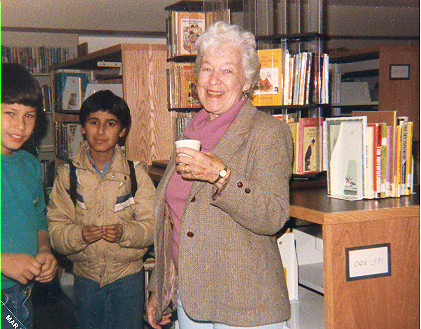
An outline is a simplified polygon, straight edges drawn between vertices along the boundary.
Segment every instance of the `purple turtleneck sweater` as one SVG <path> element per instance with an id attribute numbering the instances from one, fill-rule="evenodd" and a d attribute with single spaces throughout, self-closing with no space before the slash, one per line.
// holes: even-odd
<path id="1" fill-rule="evenodd" d="M 190 122 L 184 132 L 184 136 L 189 139 L 201 140 L 201 151 L 207 151 L 211 152 L 222 137 L 238 113 L 245 102 L 247 97 L 243 96 L 233 107 L 213 120 L 209 122 L 209 113 L 204 109 L 198 112 Z M 174 171 L 166 187 L 166 201 L 171 209 L 171 213 L 174 226 L 172 233 L 172 254 L 175 266 L 178 270 L 178 264 L 179 244 L 181 220 L 189 193 L 193 182 L 184 179 Z"/>

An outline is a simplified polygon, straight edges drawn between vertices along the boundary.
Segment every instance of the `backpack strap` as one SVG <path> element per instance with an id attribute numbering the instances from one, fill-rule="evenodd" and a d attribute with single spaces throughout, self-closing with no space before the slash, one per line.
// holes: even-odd
<path id="1" fill-rule="evenodd" d="M 136 177 L 134 164 L 133 161 L 129 160 L 127 160 L 130 170 L 131 189 L 131 193 L 133 197 L 134 197 L 137 191 L 138 186 L 137 185 L 137 181 Z"/>
<path id="2" fill-rule="evenodd" d="M 76 201 L 77 195 L 76 190 L 77 184 L 76 167 L 72 164 L 74 163 L 70 163 L 70 192 L 69 190 L 70 197 L 74 205 L 76 205 Z"/>

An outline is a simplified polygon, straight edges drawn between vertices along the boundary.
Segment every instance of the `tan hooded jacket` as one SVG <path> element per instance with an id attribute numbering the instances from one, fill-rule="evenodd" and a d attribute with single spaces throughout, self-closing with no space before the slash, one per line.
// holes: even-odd
<path id="1" fill-rule="evenodd" d="M 87 155 L 89 145 L 85 142 L 81 147 L 73 162 L 76 168 L 77 180 L 77 200 L 75 208 L 69 194 L 70 181 L 68 164 L 58 168 L 58 172 L 47 209 L 47 216 L 52 247 L 61 254 L 68 255 L 70 260 L 74 263 L 74 274 L 99 282 L 101 287 L 128 275 L 136 273 L 142 269 L 143 263 L 142 259 L 149 246 L 153 244 L 153 205 L 155 193 L 155 187 L 147 173 L 146 166 L 138 163 L 135 167 L 138 188 L 135 197 L 131 197 L 130 173 L 128 164 L 120 147 L 116 145 L 114 160 L 109 170 L 102 179 L 94 169 Z M 82 238 L 82 228 L 87 225 L 107 225 L 119 223 L 123 226 L 123 234 L 121 240 L 116 243 L 111 243 L 102 239 L 91 244 L 87 244 Z"/>

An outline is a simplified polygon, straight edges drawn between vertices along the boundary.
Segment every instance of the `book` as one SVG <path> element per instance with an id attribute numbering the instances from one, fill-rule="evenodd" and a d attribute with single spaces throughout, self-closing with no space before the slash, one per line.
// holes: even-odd
<path id="1" fill-rule="evenodd" d="M 177 49 L 175 53 L 176 56 L 187 55 L 197 55 L 196 43 L 198 36 L 204 32 L 206 27 L 205 20 L 205 13 L 199 12 L 175 12 L 176 18 L 176 33 Z"/>
<path id="2" fill-rule="evenodd" d="M 289 125 L 293 142 L 294 157 L 293 164 L 293 174 L 297 174 L 297 168 L 298 156 L 297 137 L 298 126 L 298 122 L 290 122 Z"/>
<path id="3" fill-rule="evenodd" d="M 397 111 L 352 111 L 352 116 L 367 116 L 367 123 L 385 123 L 387 127 L 390 127 L 389 146 L 390 147 L 386 147 L 386 157 L 390 162 L 388 166 L 386 165 L 389 169 L 384 169 L 387 171 L 382 175 L 390 178 L 386 184 L 385 189 L 389 189 L 385 193 L 385 195 L 392 196 L 395 188 L 395 172 L 394 168 L 396 159 L 395 153 L 396 145 L 395 146 L 396 135 L 397 115 Z"/>
<path id="4" fill-rule="evenodd" d="M 289 299 L 292 300 L 298 300 L 298 266 L 296 250 L 295 245 L 294 233 L 290 232 L 287 232 L 277 239 L 278 247 L 282 260 L 284 271 L 288 291 Z"/>
<path id="5" fill-rule="evenodd" d="M 299 121 L 297 136 L 297 174 L 306 174 L 320 172 L 322 168 L 322 158 L 323 118 L 300 118 Z"/>
<path id="6" fill-rule="evenodd" d="M 195 75 L 193 71 L 194 65 L 192 64 L 184 64 L 179 66 L 179 71 L 180 91 L 179 96 L 180 94 L 180 108 L 197 108 L 202 107 L 197 93 L 197 88 L 196 79 Z"/>
<path id="7" fill-rule="evenodd" d="M 406 170 L 407 168 L 406 164 L 407 160 L 408 144 L 408 117 L 404 116 L 400 117 L 398 117 L 398 122 L 401 127 L 401 152 L 400 167 L 401 165 L 400 172 L 400 182 L 399 191 L 400 195 L 405 195 L 406 193 L 406 184 L 407 174 Z"/>
<path id="8" fill-rule="evenodd" d="M 327 118 L 325 121 L 327 134 L 328 170 L 328 194 L 332 197 L 350 200 L 361 200 L 364 196 L 364 168 L 367 167 L 367 159 L 365 143 L 365 138 L 367 126 L 367 118 L 364 116 L 360 117 Z"/>
<path id="9" fill-rule="evenodd" d="M 283 83 L 282 76 L 283 72 L 282 49 L 262 49 L 258 51 L 261 64 L 260 76 L 257 89 L 254 93 L 252 101 L 255 106 L 274 106 L 283 104 Z"/>
<path id="10" fill-rule="evenodd" d="M 62 110 L 79 110 L 81 106 L 81 78 L 74 76 L 68 76 L 65 81 L 63 93 L 62 98 Z"/>
<path id="11" fill-rule="evenodd" d="M 59 111 L 62 110 L 79 110 L 81 101 L 84 97 L 87 85 L 91 79 L 91 73 L 87 71 L 77 70 L 58 70 L 54 75 L 54 99 L 55 109 Z"/>
<path id="12" fill-rule="evenodd" d="M 375 169 L 376 165 L 375 164 L 375 144 L 374 140 L 375 136 L 375 124 L 367 124 L 365 139 L 365 144 L 367 161 L 365 162 L 364 173 L 364 198 L 371 199 L 375 198 L 375 191 L 376 189 L 375 184 L 376 180 Z"/>
<path id="13" fill-rule="evenodd" d="M 380 122 L 381 138 L 381 168 L 380 197 L 385 199 L 386 195 L 386 186 L 387 164 L 387 152 L 388 148 L 387 143 L 387 125 L 385 122 L 381 123 Z"/>
<path id="14" fill-rule="evenodd" d="M 401 180 L 402 176 L 401 175 L 402 169 L 401 165 L 402 161 L 402 127 L 401 125 L 397 125 L 395 129 L 396 129 L 395 157 L 394 174 L 395 178 L 395 182 L 393 194 L 394 197 L 399 197 L 401 196 L 400 191 L 401 193 Z"/>
<path id="15" fill-rule="evenodd" d="M 392 173 L 393 167 L 392 162 L 393 164 L 393 157 L 394 151 L 393 147 L 394 143 L 393 135 L 394 137 L 394 132 L 392 131 L 393 127 L 388 125 L 387 124 L 386 143 L 386 170 L 385 191 L 385 197 L 390 197 L 391 195 L 391 182 L 393 174 Z"/>
<path id="16" fill-rule="evenodd" d="M 42 104 L 44 113 L 45 112 L 50 112 L 52 111 L 51 102 L 51 89 L 48 85 L 44 85 L 41 87 L 43 99 Z"/>
<path id="17" fill-rule="evenodd" d="M 412 121 L 408 121 L 407 132 L 407 152 L 406 157 L 407 155 L 406 162 L 406 186 L 405 195 L 409 195 L 413 193 L 413 159 L 412 150 L 413 128 L 413 123 Z"/>

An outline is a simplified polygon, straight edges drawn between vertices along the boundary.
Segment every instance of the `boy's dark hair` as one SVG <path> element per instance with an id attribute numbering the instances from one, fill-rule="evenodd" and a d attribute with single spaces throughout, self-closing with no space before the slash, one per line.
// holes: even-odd
<path id="1" fill-rule="evenodd" d="M 42 92 L 38 81 L 21 65 L 13 63 L 1 63 L 1 102 L 8 104 L 15 104 L 15 103 L 35 108 L 39 113 L 42 109 Z"/>
<path id="2" fill-rule="evenodd" d="M 130 111 L 128 106 L 126 102 L 120 97 L 116 95 L 109 90 L 101 90 L 89 96 L 82 104 L 79 115 L 80 124 L 84 127 L 87 119 L 90 114 L 100 111 L 104 111 L 112 114 L 116 116 L 119 120 L 121 124 L 121 129 L 125 129 L 129 130 L 131 124 L 131 120 Z"/>

